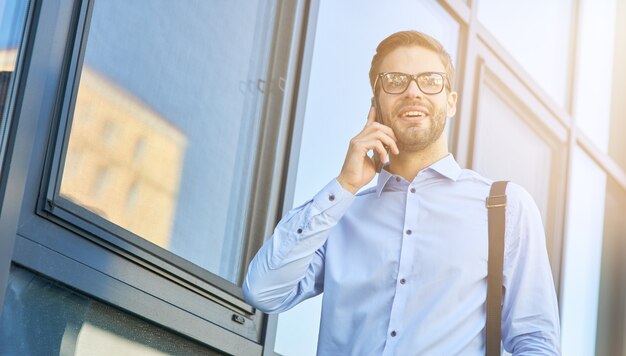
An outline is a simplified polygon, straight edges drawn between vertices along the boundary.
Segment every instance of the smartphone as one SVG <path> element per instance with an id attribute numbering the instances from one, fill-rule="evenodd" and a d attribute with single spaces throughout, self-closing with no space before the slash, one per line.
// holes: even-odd
<path id="1" fill-rule="evenodd" d="M 375 119 L 377 123 L 382 123 L 382 115 L 380 107 L 377 96 L 373 96 L 371 100 L 371 104 L 375 109 L 376 115 Z M 382 169 L 383 165 L 383 164 L 378 153 L 374 149 L 373 158 L 376 169 L 376 170 L 379 174 Z M 385 148 L 388 153 L 388 149 L 385 145 Z"/>

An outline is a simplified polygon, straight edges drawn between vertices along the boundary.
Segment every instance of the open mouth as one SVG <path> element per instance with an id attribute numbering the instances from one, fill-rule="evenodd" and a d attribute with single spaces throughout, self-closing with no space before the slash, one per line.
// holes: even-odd
<path id="1" fill-rule="evenodd" d="M 424 112 L 420 111 L 406 111 L 400 115 L 401 117 L 410 118 L 415 118 L 424 117 L 428 115 Z"/>

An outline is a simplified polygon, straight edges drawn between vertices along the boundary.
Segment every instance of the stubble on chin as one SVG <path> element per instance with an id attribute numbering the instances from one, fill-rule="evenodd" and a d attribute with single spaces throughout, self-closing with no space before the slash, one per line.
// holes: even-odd
<path id="1" fill-rule="evenodd" d="M 407 128 L 398 127 L 398 121 L 395 121 L 392 128 L 398 140 L 397 144 L 400 151 L 409 152 L 417 152 L 422 151 L 438 140 L 444 130 L 445 124 L 445 113 L 442 111 L 438 111 L 435 116 L 431 116 L 428 118 L 429 122 L 429 127 L 425 129 L 418 126 L 411 126 Z"/>

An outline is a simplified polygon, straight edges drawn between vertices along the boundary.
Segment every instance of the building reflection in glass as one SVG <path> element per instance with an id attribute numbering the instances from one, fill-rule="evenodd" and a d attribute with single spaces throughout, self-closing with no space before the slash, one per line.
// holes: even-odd
<path id="1" fill-rule="evenodd" d="M 62 196 L 120 226 L 164 248 L 169 247 L 180 184 L 182 165 L 187 140 L 182 132 L 136 97 L 85 65 L 81 75 L 60 191 Z"/>
<path id="2" fill-rule="evenodd" d="M 265 95 L 283 95 L 270 87 L 259 87 L 256 83 L 267 82 L 275 6 L 275 1 L 249 1 L 209 2 L 153 0 L 149 2 L 109 1 L 94 1 L 90 18 L 77 96 L 60 194 L 106 219 L 231 282 L 239 283 L 249 202 L 251 191 Z"/>

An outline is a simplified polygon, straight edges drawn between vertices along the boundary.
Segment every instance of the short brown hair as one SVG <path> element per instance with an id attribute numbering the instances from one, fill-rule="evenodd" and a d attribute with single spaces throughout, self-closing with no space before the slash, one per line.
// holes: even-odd
<path id="1" fill-rule="evenodd" d="M 454 87 L 455 71 L 450 55 L 444 48 L 441 43 L 434 38 L 426 34 L 416 31 L 401 31 L 393 34 L 381 41 L 377 47 L 376 52 L 372 59 L 369 75 L 371 87 L 375 90 L 374 85 L 376 77 L 379 73 L 379 68 L 381 63 L 388 54 L 399 47 L 404 47 L 419 46 L 431 50 L 437 54 L 445 67 L 451 86 L 450 91 Z"/>

